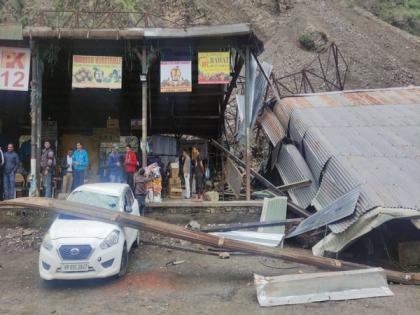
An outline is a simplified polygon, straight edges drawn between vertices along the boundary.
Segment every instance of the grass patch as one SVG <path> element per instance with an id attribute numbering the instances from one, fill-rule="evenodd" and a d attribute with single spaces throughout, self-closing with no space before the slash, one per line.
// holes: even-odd
<path id="1" fill-rule="evenodd" d="M 398 27 L 407 31 L 413 34 L 420 36 L 420 0 L 376 0 L 368 2 L 368 5 L 364 0 L 360 0 L 359 3 L 375 15 L 392 25 Z"/>

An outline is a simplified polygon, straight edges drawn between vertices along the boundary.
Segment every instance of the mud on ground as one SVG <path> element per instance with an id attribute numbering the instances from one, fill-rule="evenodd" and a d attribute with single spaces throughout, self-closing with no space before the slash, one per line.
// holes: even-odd
<path id="1" fill-rule="evenodd" d="M 35 240 L 31 246 L 14 246 L 29 236 L 22 236 L 23 230 L 13 234 L 13 229 L 0 228 L 0 314 L 181 314 L 339 314 L 416 314 L 420 308 L 420 288 L 413 286 L 390 285 L 395 296 L 391 297 L 346 301 L 335 301 L 300 305 L 265 308 L 259 307 L 253 282 L 253 273 L 264 275 L 277 275 L 307 272 L 316 272 L 316 268 L 272 259 L 250 256 L 232 256 L 228 259 L 145 245 L 130 254 L 128 273 L 125 277 L 98 280 L 42 282 L 38 274 L 38 239 L 42 231 L 35 230 L 32 235 Z M 200 246 L 143 233 L 143 238 L 153 242 L 164 243 L 198 249 L 204 249 Z M 184 260 L 182 264 L 166 266 L 168 262 Z"/>

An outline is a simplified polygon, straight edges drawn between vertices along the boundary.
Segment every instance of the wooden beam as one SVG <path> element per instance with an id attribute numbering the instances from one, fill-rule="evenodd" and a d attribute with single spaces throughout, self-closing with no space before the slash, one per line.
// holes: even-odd
<path id="1" fill-rule="evenodd" d="M 92 219 L 100 221 L 138 229 L 142 231 L 147 231 L 204 245 L 268 257 L 282 259 L 293 262 L 300 263 L 333 270 L 346 270 L 353 269 L 368 268 L 368 266 L 346 262 L 330 258 L 312 256 L 308 251 L 288 248 L 279 249 L 225 238 L 221 238 L 213 235 L 198 231 L 194 231 L 178 226 L 148 218 L 110 210 L 98 207 L 70 201 L 36 197 L 30 198 L 19 198 L 0 202 L 0 209 L 7 210 L 21 208 L 35 210 L 47 210 L 88 219 Z M 403 273 L 395 271 L 385 270 L 388 280 L 400 283 L 409 284 L 420 284 L 420 273 Z"/>
<path id="2" fill-rule="evenodd" d="M 285 196 L 285 194 L 269 181 L 262 176 L 257 172 L 252 169 L 250 169 L 251 174 L 259 181 L 263 184 L 271 191 L 277 195 L 281 196 Z M 245 167 L 245 163 L 235 156 L 230 152 L 227 150 L 216 141 L 215 140 L 211 140 L 211 144 L 223 152 L 233 160 L 237 163 L 243 167 Z M 312 214 L 307 211 L 299 206 L 289 201 L 288 202 L 288 207 L 289 207 L 291 211 L 300 216 L 304 217 L 308 217 Z"/>

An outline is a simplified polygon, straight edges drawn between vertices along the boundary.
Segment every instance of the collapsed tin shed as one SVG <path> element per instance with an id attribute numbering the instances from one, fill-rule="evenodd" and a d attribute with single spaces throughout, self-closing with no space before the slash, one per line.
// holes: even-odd
<path id="1" fill-rule="evenodd" d="M 329 240 L 317 254 L 321 254 L 327 251 L 338 252 L 357 237 L 342 237 L 353 226 L 352 235 L 358 237 L 370 231 L 373 227 L 361 234 L 354 231 L 354 226 L 361 228 L 364 226 L 355 224 L 360 220 L 364 221 L 366 216 L 371 216 L 378 208 L 395 209 L 400 215 L 394 217 L 390 216 L 388 220 L 402 216 L 401 211 L 411 217 L 420 215 L 420 131 L 420 87 L 399 88 L 310 94 L 284 98 L 271 109 L 267 108 L 260 118 L 261 125 L 277 150 L 273 150 L 272 162 L 285 184 L 306 176 L 312 180 L 311 186 L 293 190 L 288 194 L 292 200 L 303 207 L 311 206 L 318 211 L 325 208 L 356 187 L 360 187 L 360 194 L 353 214 L 343 219 L 328 225 L 330 231 Z M 278 128 L 270 128 L 273 123 L 273 114 L 276 115 Z M 340 237 L 340 247 L 334 242 L 333 237 Z M 279 138 L 284 140 L 278 144 Z"/>

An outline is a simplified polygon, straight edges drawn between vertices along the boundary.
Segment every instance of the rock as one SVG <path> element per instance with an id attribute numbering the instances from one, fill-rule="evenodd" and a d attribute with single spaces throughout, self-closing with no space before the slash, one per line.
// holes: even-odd
<path id="1" fill-rule="evenodd" d="M 210 191 L 205 193 L 204 194 L 204 199 L 205 201 L 209 201 L 214 202 L 219 201 L 219 193 L 215 191 Z"/>
<path id="2" fill-rule="evenodd" d="M 222 259 L 228 259 L 230 258 L 230 254 L 227 252 L 223 252 L 219 253 L 219 258 Z"/>
<path id="3" fill-rule="evenodd" d="M 24 230 L 23 231 L 22 236 L 28 236 L 33 234 L 37 231 L 33 229 L 26 229 Z"/>
<path id="4" fill-rule="evenodd" d="M 186 228 L 193 230 L 199 230 L 201 226 L 197 221 L 193 220 L 191 220 L 186 226 Z"/>

